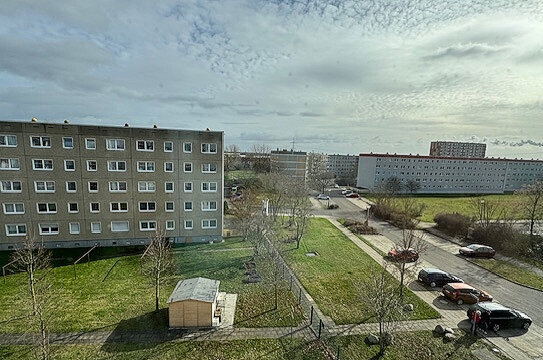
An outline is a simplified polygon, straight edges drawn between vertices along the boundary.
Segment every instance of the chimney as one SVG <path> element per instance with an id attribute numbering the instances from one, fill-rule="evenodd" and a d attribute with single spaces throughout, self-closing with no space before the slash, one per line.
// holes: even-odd
<path id="1" fill-rule="evenodd" d="M 38 119 L 34 117 L 31 119 L 31 122 L 38 122 Z"/>
<path id="2" fill-rule="evenodd" d="M 70 123 L 68 119 L 65 119 L 64 122 L 64 124 L 69 124 Z"/>

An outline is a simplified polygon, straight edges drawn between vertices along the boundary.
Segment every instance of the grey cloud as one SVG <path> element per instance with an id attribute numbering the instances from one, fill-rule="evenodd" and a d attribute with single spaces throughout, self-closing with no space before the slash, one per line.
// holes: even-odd
<path id="1" fill-rule="evenodd" d="M 505 146 L 516 147 L 520 147 L 528 145 L 538 147 L 543 147 L 543 142 L 541 142 L 529 139 L 518 141 L 516 142 L 496 139 L 491 142 L 491 144 L 496 145 Z"/>
<path id="2" fill-rule="evenodd" d="M 472 43 L 468 44 L 462 44 L 452 45 L 448 47 L 437 50 L 434 54 L 423 57 L 426 59 L 437 59 L 444 58 L 448 57 L 459 58 L 482 55 L 491 55 L 499 53 L 504 51 L 508 48 L 501 46 L 494 46 L 487 44 L 481 44 Z"/>

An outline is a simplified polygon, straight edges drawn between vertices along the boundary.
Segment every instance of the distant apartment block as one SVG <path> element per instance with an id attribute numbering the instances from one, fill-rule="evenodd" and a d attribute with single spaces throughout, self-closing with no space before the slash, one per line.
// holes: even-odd
<path id="1" fill-rule="evenodd" d="M 327 156 L 327 168 L 330 173 L 334 175 L 335 178 L 341 178 L 345 179 L 356 178 L 357 174 L 358 166 L 358 156 L 354 155 L 346 155 L 332 154 Z"/>
<path id="2" fill-rule="evenodd" d="M 408 180 L 413 180 L 422 185 L 417 193 L 428 194 L 496 194 L 509 193 L 521 188 L 523 185 L 532 183 L 537 180 L 543 179 L 543 161 L 535 160 L 488 158 L 474 159 L 455 157 L 446 157 L 381 154 L 360 154 L 359 158 L 357 186 L 373 190 L 380 183 L 391 177 L 396 177 L 405 183 Z"/>
<path id="3" fill-rule="evenodd" d="M 482 143 L 456 142 L 442 141 L 435 141 L 431 142 L 429 155 L 432 156 L 450 157 L 471 158 L 484 158 L 486 151 L 486 144 Z"/>
<path id="4" fill-rule="evenodd" d="M 297 179 L 306 180 L 307 164 L 307 153 L 290 150 L 278 150 L 272 150 L 270 156 L 270 161 L 271 171 L 281 173 Z"/>
<path id="5" fill-rule="evenodd" d="M 223 222 L 223 133 L 214 131 L 196 131 L 165 129 L 77 125 L 67 124 L 30 123 L 0 121 L 0 250 L 12 249 L 28 235 L 32 234 L 44 241 L 47 247 L 73 247 L 129 245 L 145 244 L 158 227 L 174 242 L 194 242 L 221 239 Z"/>

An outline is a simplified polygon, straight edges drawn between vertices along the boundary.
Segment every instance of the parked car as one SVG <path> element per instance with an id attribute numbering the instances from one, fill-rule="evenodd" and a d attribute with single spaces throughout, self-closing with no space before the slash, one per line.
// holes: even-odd
<path id="1" fill-rule="evenodd" d="M 418 278 L 419 281 L 430 286 L 430 287 L 443 286 L 448 283 L 463 283 L 463 280 L 457 277 L 439 269 L 430 268 L 426 268 L 419 271 Z"/>
<path id="2" fill-rule="evenodd" d="M 407 249 L 391 249 L 387 254 L 389 259 L 394 261 L 403 262 L 414 262 L 418 260 L 419 256 L 418 252 L 411 248 Z"/>
<path id="3" fill-rule="evenodd" d="M 323 194 L 319 194 L 316 198 L 319 200 L 328 200 L 331 198 L 327 195 Z"/>
<path id="4" fill-rule="evenodd" d="M 344 195 L 348 195 L 346 194 L 352 193 L 352 191 L 347 189 L 343 189 L 345 190 L 342 190 L 341 194 Z"/>
<path id="5" fill-rule="evenodd" d="M 442 287 L 442 292 L 445 297 L 456 303 L 460 305 L 464 303 L 470 304 L 474 304 L 478 302 L 491 301 L 494 299 L 490 294 L 485 291 L 477 289 L 467 284 L 463 283 L 448 283 Z"/>
<path id="6" fill-rule="evenodd" d="M 519 328 L 527 330 L 532 325 L 532 319 L 527 315 L 519 311 L 504 306 L 500 304 L 484 302 L 473 305 L 467 310 L 467 315 L 470 320 L 472 312 L 478 310 L 481 312 L 481 320 L 480 327 L 488 329 L 491 329 L 496 332 L 505 328 Z"/>
<path id="7" fill-rule="evenodd" d="M 345 197 L 350 198 L 359 198 L 359 194 L 355 193 L 351 193 L 353 192 L 346 194 Z"/>
<path id="8" fill-rule="evenodd" d="M 460 248 L 459 251 L 460 254 L 465 256 L 480 257 L 490 258 L 494 257 L 494 256 L 496 252 L 492 247 L 484 245 L 476 244 L 472 244 L 465 247 Z"/>

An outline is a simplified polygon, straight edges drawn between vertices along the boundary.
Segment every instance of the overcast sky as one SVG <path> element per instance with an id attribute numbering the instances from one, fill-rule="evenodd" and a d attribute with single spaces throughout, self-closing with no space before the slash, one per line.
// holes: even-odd
<path id="1" fill-rule="evenodd" d="M 240 145 L 244 149 L 255 143 L 265 143 L 272 147 L 290 147 L 293 137 L 296 149 L 342 153 L 387 152 L 427 154 L 430 140 L 487 141 L 489 156 L 543 157 L 543 0 L 426 0 L 228 1 L 159 1 L 120 1 L 82 0 L 58 1 L 0 0 L 0 119 L 28 121 L 31 117 L 53 122 L 69 119 L 73 123 L 145 126 L 223 130 L 228 143 Z"/>

